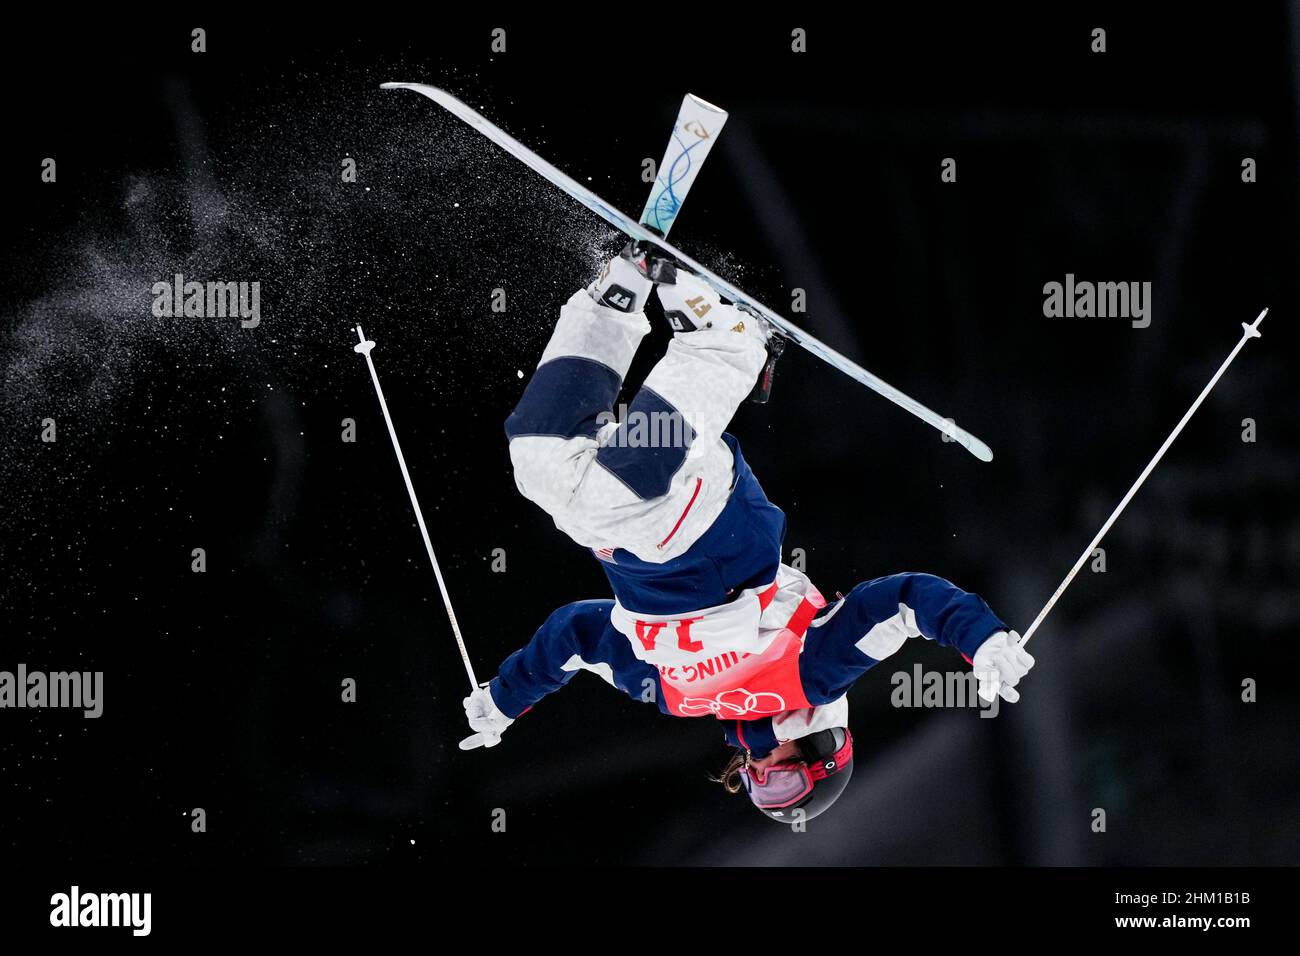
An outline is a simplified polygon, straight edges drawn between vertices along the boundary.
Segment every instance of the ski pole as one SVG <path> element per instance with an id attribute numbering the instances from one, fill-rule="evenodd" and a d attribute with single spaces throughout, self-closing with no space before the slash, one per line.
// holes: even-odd
<path id="1" fill-rule="evenodd" d="M 371 353 L 376 343 L 372 340 L 367 340 L 359 324 L 356 328 L 360 341 L 353 349 L 364 356 L 407 490 L 436 580 L 444 602 L 454 636 L 469 679 L 472 693 L 479 688 L 446 585 L 433 549 L 428 531 L 413 486 L 378 377 Z"/>
<path id="2" fill-rule="evenodd" d="M 1266 307 L 1251 324 L 1242 323 L 1243 335 L 1239 341 L 1192 404 L 1095 536 L 1021 638 L 1020 645 L 1025 645 L 1033 635 L 1097 546 L 1143 483 L 1249 339 L 1261 337 L 1258 327 L 1268 312 Z"/>

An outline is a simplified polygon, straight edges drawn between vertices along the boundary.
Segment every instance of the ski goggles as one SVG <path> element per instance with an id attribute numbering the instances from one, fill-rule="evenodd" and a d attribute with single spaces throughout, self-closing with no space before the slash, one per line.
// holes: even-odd
<path id="1" fill-rule="evenodd" d="M 782 809 L 799 803 L 813 791 L 817 781 L 827 778 L 847 766 L 852 759 L 852 736 L 845 727 L 843 744 L 833 753 L 812 761 L 800 760 L 786 761 L 761 770 L 746 767 L 740 778 L 752 802 L 761 809 Z"/>

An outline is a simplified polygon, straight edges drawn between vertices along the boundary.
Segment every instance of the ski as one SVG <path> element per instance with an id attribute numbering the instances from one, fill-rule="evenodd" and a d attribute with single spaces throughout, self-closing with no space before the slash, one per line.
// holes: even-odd
<path id="1" fill-rule="evenodd" d="M 669 243 L 651 227 L 623 213 L 512 137 L 456 97 L 436 87 L 415 83 L 388 82 L 381 84 L 381 89 L 408 89 L 424 95 L 468 124 L 520 161 L 630 237 L 656 243 L 703 279 L 723 297 L 762 316 L 785 338 L 937 429 L 949 440 L 962 446 L 978 459 L 987 462 L 993 459 L 992 449 L 981 440 L 852 361 L 781 315 L 728 282 Z"/>
<path id="2" fill-rule="evenodd" d="M 667 235 L 685 199 L 728 116 L 727 112 L 689 93 L 684 98 L 667 147 L 639 222 L 663 235 Z"/>

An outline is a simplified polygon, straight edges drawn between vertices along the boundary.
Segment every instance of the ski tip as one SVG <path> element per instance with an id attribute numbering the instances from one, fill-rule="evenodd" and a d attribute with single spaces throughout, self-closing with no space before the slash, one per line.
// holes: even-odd
<path id="1" fill-rule="evenodd" d="M 694 94 L 689 93 L 685 96 L 688 100 L 692 101 L 702 108 L 714 112 L 724 115 L 728 115 L 726 110 L 713 104 Z"/>
<path id="2" fill-rule="evenodd" d="M 400 82 L 382 82 L 379 87 L 381 89 L 398 89 L 406 87 L 408 84 Z"/>
<path id="3" fill-rule="evenodd" d="M 936 424 L 943 436 L 943 441 L 958 443 L 978 459 L 985 462 L 991 462 L 993 458 L 993 453 L 990 447 L 978 438 L 961 428 L 951 419 L 946 419 L 940 424 Z"/>
<path id="4" fill-rule="evenodd" d="M 950 441 L 958 443 L 978 459 L 984 462 L 991 462 L 994 456 L 991 448 L 981 440 L 960 428 L 949 420 L 947 429 L 943 429 L 946 441 Z"/>

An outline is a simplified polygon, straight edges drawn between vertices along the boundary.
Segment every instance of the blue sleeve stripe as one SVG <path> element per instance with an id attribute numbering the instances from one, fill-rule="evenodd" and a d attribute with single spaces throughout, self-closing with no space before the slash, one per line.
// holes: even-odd
<path id="1" fill-rule="evenodd" d="M 649 388 L 642 387 L 630 405 L 627 418 L 597 453 L 597 461 L 643 500 L 659 497 L 667 493 L 673 477 L 683 464 L 695 433 L 678 410 L 661 396 Z"/>
<path id="2" fill-rule="evenodd" d="M 598 419 L 602 412 L 610 412 L 621 385 L 621 378 L 613 369 L 593 359 L 574 356 L 564 356 L 548 361 L 537 368 L 516 408 L 504 425 L 509 439 L 526 435 L 557 437 L 567 439 L 581 436 L 593 438 L 600 426 Z"/>

